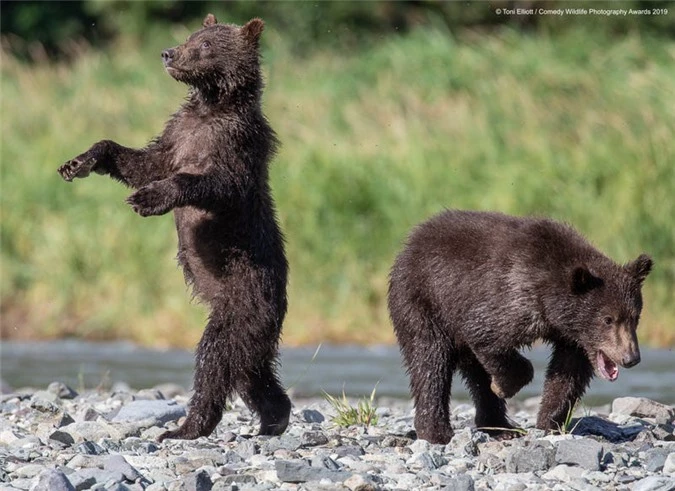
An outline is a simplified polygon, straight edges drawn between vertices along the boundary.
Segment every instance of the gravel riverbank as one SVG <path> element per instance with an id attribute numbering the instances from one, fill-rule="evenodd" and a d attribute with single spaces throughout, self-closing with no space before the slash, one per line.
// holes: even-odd
<path id="1" fill-rule="evenodd" d="M 156 444 L 156 437 L 184 416 L 189 395 L 179 387 L 166 385 L 137 392 L 119 385 L 112 391 L 85 391 L 80 394 L 57 381 L 44 390 L 22 390 L 0 396 L 0 490 L 172 490 L 354 490 L 393 489 L 504 490 L 545 489 L 666 491 L 675 489 L 675 407 L 640 398 L 619 398 L 607 407 L 579 410 L 581 418 L 573 421 L 573 434 L 547 435 L 533 428 L 538 401 L 534 400 L 511 404 L 511 417 L 528 432 L 521 438 L 498 442 L 472 427 L 473 409 L 469 404 L 453 404 L 453 425 L 457 433 L 448 445 L 433 445 L 414 439 L 412 405 L 406 400 L 377 400 L 379 420 L 376 426 L 340 428 L 330 422 L 335 412 L 323 399 L 295 400 L 291 424 L 282 437 L 255 437 L 257 424 L 241 401 L 235 401 L 212 436 L 194 441 L 172 441 Z"/>

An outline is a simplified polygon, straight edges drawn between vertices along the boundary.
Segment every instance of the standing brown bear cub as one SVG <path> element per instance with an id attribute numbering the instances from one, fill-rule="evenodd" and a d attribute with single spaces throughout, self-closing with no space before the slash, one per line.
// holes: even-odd
<path id="1" fill-rule="evenodd" d="M 260 434 L 281 434 L 288 425 L 291 404 L 277 377 L 278 344 L 287 306 L 286 288 L 288 268 L 283 243 L 268 182 L 268 165 L 276 150 L 277 140 L 261 109 L 262 80 L 259 59 L 259 39 L 264 27 L 261 19 L 253 19 L 242 27 L 218 23 L 211 13 L 204 19 L 203 28 L 190 36 L 185 44 L 163 51 L 162 57 L 167 73 L 190 86 L 189 98 L 167 123 L 163 133 L 143 149 L 130 149 L 108 140 L 101 141 L 59 168 L 59 173 L 67 181 L 86 176 L 92 171 L 108 175 L 137 190 L 126 200 L 140 216 L 161 215 L 173 210 L 179 241 L 178 259 L 196 295 L 211 306 L 209 321 L 196 352 L 195 391 L 185 423 L 177 430 L 166 433 L 159 438 L 192 439 L 210 434 L 220 421 L 228 397 L 236 392 L 261 419 Z"/>
<path id="2" fill-rule="evenodd" d="M 641 361 L 636 331 L 642 307 L 641 287 L 652 266 L 652 260 L 644 254 L 624 266 L 619 266 L 598 251 L 570 227 L 547 219 L 521 218 L 486 212 L 446 211 L 416 228 L 395 263 L 390 276 L 389 309 L 404 361 L 410 376 L 411 391 L 416 405 L 415 426 L 419 437 L 434 443 L 446 443 L 454 436 L 449 420 L 449 405 L 453 372 L 458 369 L 467 384 L 476 407 L 475 423 L 496 436 L 509 437 L 513 428 L 507 418 L 505 399 L 511 397 L 532 380 L 534 367 L 516 350 L 542 339 L 552 345 L 552 353 L 546 376 L 536 428 L 555 431 L 561 427 L 568 412 L 583 394 L 595 372 L 606 380 L 615 381 L 620 367 L 632 367 Z"/>

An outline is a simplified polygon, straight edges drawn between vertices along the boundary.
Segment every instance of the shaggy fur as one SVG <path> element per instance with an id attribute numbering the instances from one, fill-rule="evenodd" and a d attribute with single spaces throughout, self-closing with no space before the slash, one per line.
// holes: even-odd
<path id="1" fill-rule="evenodd" d="M 161 438 L 192 439 L 210 434 L 219 422 L 228 397 L 236 391 L 261 419 L 260 434 L 281 434 L 288 425 L 290 402 L 277 377 L 278 343 L 287 306 L 286 289 L 288 268 L 283 243 L 268 182 L 268 166 L 277 146 L 277 140 L 261 109 L 262 82 L 258 46 L 264 22 L 255 18 L 242 27 L 218 23 L 210 13 L 204 21 L 204 28 L 191 35 L 185 44 L 162 52 L 165 68 L 172 77 L 191 86 L 189 98 L 167 124 L 163 133 L 143 149 L 130 149 L 108 140 L 101 141 L 58 169 L 64 180 L 87 176 L 91 171 L 108 175 L 137 190 L 126 200 L 140 216 L 162 215 L 173 210 L 179 241 L 178 259 L 195 294 L 211 306 L 209 321 L 196 352 L 195 391 L 185 423 L 178 430 L 163 434 Z"/>
<path id="2" fill-rule="evenodd" d="M 390 275 L 389 310 L 409 377 L 416 408 L 415 425 L 419 437 L 435 443 L 447 443 L 453 434 L 450 424 L 449 404 L 453 372 L 457 369 L 466 381 L 476 407 L 475 425 L 486 428 L 513 428 L 506 415 L 505 399 L 511 397 L 533 379 L 533 366 L 517 350 L 540 339 L 553 346 L 536 427 L 547 430 L 558 429 L 570 409 L 583 394 L 595 372 L 609 380 L 617 379 L 619 365 L 629 368 L 640 361 L 636 330 L 642 306 L 641 285 L 653 266 L 651 259 L 644 254 L 625 266 L 617 265 L 594 248 L 570 227 L 546 219 L 520 218 L 494 213 L 447 211 L 416 227 L 395 263 Z M 495 436 L 508 437 L 514 432 L 490 430 Z"/>

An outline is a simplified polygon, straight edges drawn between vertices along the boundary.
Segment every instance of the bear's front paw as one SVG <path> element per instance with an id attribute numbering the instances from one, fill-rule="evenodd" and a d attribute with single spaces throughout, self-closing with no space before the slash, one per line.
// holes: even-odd
<path id="1" fill-rule="evenodd" d="M 96 164 L 96 160 L 86 154 L 83 154 L 67 162 L 58 168 L 58 172 L 64 180 L 71 182 L 75 177 L 82 178 L 87 177 Z"/>
<path id="2" fill-rule="evenodd" d="M 175 191 L 174 187 L 163 183 L 155 182 L 143 187 L 127 198 L 127 202 L 135 212 L 144 217 L 156 215 L 163 215 L 175 207 Z"/>
<path id="3" fill-rule="evenodd" d="M 490 388 L 494 394 L 498 397 L 502 399 L 506 399 L 511 397 L 512 395 L 513 394 L 509 394 L 497 384 L 495 380 L 493 379 L 491 383 Z"/>

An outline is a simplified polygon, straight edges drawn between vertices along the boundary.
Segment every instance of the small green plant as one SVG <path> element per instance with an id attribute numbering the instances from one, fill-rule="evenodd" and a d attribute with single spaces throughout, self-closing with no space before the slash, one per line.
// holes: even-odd
<path id="1" fill-rule="evenodd" d="M 557 424 L 558 428 L 557 432 L 561 435 L 564 435 L 573 433 L 575 429 L 580 422 L 580 418 L 572 427 L 572 416 L 577 406 L 578 401 L 573 404 L 570 404 L 565 419 L 562 424 Z"/>
<path id="2" fill-rule="evenodd" d="M 377 408 L 374 402 L 377 385 L 376 385 L 368 398 L 361 398 L 355 408 L 350 404 L 343 389 L 341 398 L 332 396 L 324 391 L 324 396 L 329 404 L 333 407 L 337 414 L 332 418 L 332 422 L 337 425 L 343 427 L 348 427 L 356 425 L 363 425 L 367 427 L 378 424 L 378 417 L 376 413 Z"/>
<path id="3" fill-rule="evenodd" d="M 509 432 L 514 433 L 518 435 L 523 436 L 527 434 L 527 430 L 520 428 L 516 428 L 494 427 L 477 427 L 476 430 L 486 432 Z"/>

